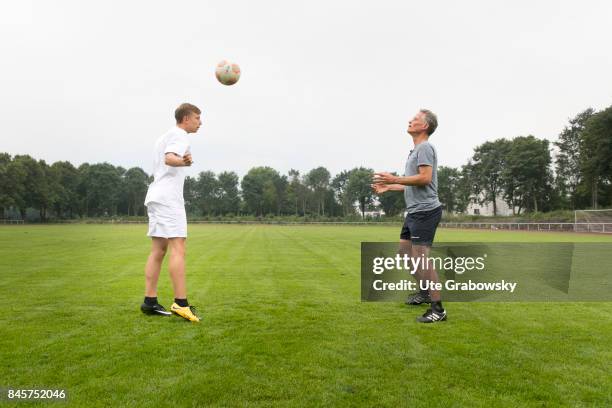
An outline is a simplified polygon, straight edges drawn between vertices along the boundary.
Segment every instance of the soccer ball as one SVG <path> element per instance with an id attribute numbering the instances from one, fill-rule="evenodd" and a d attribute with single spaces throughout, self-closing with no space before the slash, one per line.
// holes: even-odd
<path id="1" fill-rule="evenodd" d="M 218 81 L 225 85 L 232 85 L 238 82 L 241 73 L 240 68 L 238 65 L 225 60 L 224 60 L 217 64 L 216 71 L 216 77 Z"/>

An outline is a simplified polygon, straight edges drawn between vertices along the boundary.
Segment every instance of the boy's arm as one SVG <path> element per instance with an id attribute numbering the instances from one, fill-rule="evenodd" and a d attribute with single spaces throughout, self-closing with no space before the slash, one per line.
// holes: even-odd
<path id="1" fill-rule="evenodd" d="M 165 164 L 172 167 L 179 167 L 190 166 L 192 162 L 191 160 L 191 156 L 187 157 L 188 156 L 182 157 L 180 156 L 175 153 L 170 152 L 165 154 Z"/>

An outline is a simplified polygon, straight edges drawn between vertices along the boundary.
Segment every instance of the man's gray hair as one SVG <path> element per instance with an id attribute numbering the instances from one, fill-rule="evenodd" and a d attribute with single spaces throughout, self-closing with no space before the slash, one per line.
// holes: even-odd
<path id="1" fill-rule="evenodd" d="M 428 134 L 429 135 L 433 134 L 437 127 L 438 126 L 438 122 L 437 117 L 434 113 L 427 109 L 420 109 L 420 112 L 424 114 L 424 119 L 428 126 L 427 130 Z"/>

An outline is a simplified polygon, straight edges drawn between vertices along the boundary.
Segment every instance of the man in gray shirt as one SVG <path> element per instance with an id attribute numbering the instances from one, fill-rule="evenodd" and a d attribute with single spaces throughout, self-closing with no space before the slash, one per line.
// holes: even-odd
<path id="1" fill-rule="evenodd" d="M 421 109 L 409 123 L 408 132 L 412 137 L 415 148 L 410 153 L 406 163 L 404 176 L 396 176 L 387 172 L 375 173 L 373 188 L 376 194 L 380 194 L 390 191 L 403 191 L 407 208 L 407 215 L 400 236 L 400 253 L 426 260 L 433 242 L 436 230 L 441 218 L 442 206 L 438 199 L 437 186 L 437 153 L 433 145 L 429 142 L 429 138 L 437 126 L 437 116 L 427 109 Z M 422 316 L 416 319 L 420 322 L 431 323 L 446 320 L 447 314 L 442 305 L 439 291 L 431 286 L 440 282 L 433 266 L 433 262 L 422 262 L 414 273 L 419 285 L 420 291 L 410 296 L 406 302 L 410 305 L 419 305 L 425 303 L 431 303 L 431 308 Z"/>

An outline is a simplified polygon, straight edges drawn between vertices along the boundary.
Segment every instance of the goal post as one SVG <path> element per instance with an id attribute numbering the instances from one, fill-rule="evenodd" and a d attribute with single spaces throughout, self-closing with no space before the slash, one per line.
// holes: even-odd
<path id="1" fill-rule="evenodd" d="M 574 228 L 575 232 L 585 232 L 608 233 L 612 233 L 612 209 L 599 209 L 597 210 L 576 210 L 575 215 Z"/>

